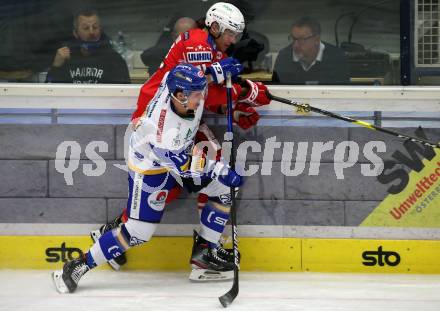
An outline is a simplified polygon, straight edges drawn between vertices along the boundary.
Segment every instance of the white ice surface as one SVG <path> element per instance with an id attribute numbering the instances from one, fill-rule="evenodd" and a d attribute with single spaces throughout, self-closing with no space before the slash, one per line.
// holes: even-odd
<path id="1" fill-rule="evenodd" d="M 60 311 L 73 310 L 79 311 L 120 310 L 204 310 L 223 310 L 217 298 L 231 288 L 230 282 L 214 283 L 189 283 L 186 273 L 135 272 L 91 271 L 81 281 L 77 291 L 73 294 L 58 294 L 53 286 L 49 271 L 22 271 L 0 270 L 0 310 L 50 311 L 55 310 Z M 326 311 L 330 310 L 371 311 L 440 311 L 440 276 L 418 275 L 339 274 L 301 273 L 251 273 L 241 272 L 240 277 L 240 294 L 228 310 L 277 310 Z"/>

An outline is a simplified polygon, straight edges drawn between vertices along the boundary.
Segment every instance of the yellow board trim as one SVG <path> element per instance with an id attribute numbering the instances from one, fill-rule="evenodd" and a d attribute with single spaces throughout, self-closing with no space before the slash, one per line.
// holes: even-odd
<path id="1" fill-rule="evenodd" d="M 409 240 L 322 239 L 279 238 L 240 238 L 239 249 L 242 255 L 241 270 L 246 271 L 263 271 L 284 272 L 293 271 L 371 273 L 413 273 L 440 274 L 440 241 Z M 62 257 L 67 260 L 70 252 L 73 257 L 79 256 L 78 248 L 84 253 L 93 245 L 89 237 L 83 236 L 0 236 L 0 269 L 58 269 L 62 267 Z M 128 265 L 124 266 L 125 270 L 190 271 L 189 261 L 192 245 L 192 237 L 154 237 L 151 241 L 141 246 L 132 248 L 127 252 Z M 369 259 L 372 252 L 377 252 L 380 248 L 382 252 L 388 253 L 393 252 L 398 254 L 400 261 L 399 265 L 391 266 L 386 264 L 380 265 L 378 259 L 376 265 L 372 266 L 363 265 L 363 252 L 370 252 Z M 396 262 L 395 256 L 391 255 L 388 259 L 392 264 Z M 103 269 L 108 269 L 108 265 L 104 265 Z M 381 262 L 386 262 L 382 257 Z"/>
<path id="2" fill-rule="evenodd" d="M 394 273 L 417 273 L 440 274 L 440 241 L 412 240 L 375 240 L 353 239 L 304 239 L 302 245 L 303 270 L 317 272 L 339 272 Z M 381 266 L 377 255 L 367 254 L 363 255 L 364 252 L 378 252 L 380 246 L 382 253 L 396 252 L 400 258 L 400 263 L 395 266 L 390 266 L 385 263 L 384 255 L 380 256 L 383 265 Z M 362 262 L 366 260 L 362 256 L 373 258 L 378 262 L 373 266 L 366 266 Z M 388 261 L 395 262 L 396 258 L 392 253 Z"/>

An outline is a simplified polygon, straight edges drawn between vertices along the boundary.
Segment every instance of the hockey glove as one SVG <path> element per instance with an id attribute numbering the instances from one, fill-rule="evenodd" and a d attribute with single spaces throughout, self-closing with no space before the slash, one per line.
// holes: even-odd
<path id="1" fill-rule="evenodd" d="M 231 73 L 231 77 L 233 78 L 239 75 L 243 69 L 243 66 L 239 62 L 239 61 L 231 57 L 223 59 L 218 62 L 212 63 L 211 66 L 206 69 L 205 74 L 211 74 L 213 81 L 217 84 L 223 83 L 226 78 L 226 73 L 229 72 Z"/>
<path id="2" fill-rule="evenodd" d="M 250 104 L 248 105 L 255 107 L 264 105 L 268 105 L 270 103 L 270 99 L 268 97 L 268 90 L 266 86 L 262 83 L 260 82 L 254 82 L 250 80 L 245 80 L 247 84 L 248 89 L 249 89 L 247 93 L 244 97 L 239 99 L 238 102 Z"/>
<path id="3" fill-rule="evenodd" d="M 233 119 L 236 124 L 238 124 L 239 127 L 243 129 L 248 129 L 253 126 L 256 125 L 260 117 L 256 110 L 248 105 L 244 103 L 237 103 L 234 108 L 233 111 Z"/>
<path id="4" fill-rule="evenodd" d="M 244 182 L 244 179 L 227 165 L 224 161 L 221 160 L 217 162 L 216 163 L 211 173 L 211 178 L 215 180 L 217 180 L 224 185 L 230 187 L 237 187 L 241 186 Z"/>
<path id="5" fill-rule="evenodd" d="M 180 175 L 185 175 L 185 173 L 188 168 L 189 164 L 190 157 L 185 151 L 178 153 L 173 153 L 172 151 L 156 147 L 151 144 L 149 144 L 155 156 L 159 159 L 160 165 L 164 166 L 169 168 Z M 183 176 L 181 177 L 187 177 Z"/>

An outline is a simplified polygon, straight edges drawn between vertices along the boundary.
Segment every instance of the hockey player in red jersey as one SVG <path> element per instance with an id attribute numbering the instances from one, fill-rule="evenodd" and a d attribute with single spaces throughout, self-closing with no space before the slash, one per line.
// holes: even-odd
<path id="1" fill-rule="evenodd" d="M 226 93 L 223 84 L 227 70 L 234 76 L 238 76 L 242 69 L 237 60 L 227 57 L 226 50 L 238 41 L 245 26 L 243 15 L 236 7 L 228 3 L 218 2 L 207 11 L 204 29 L 193 29 L 180 35 L 171 47 L 160 67 L 142 87 L 139 96 L 136 110 L 131 118 L 134 120 L 142 116 L 145 111 L 147 103 L 151 100 L 159 85 L 164 74 L 179 63 L 186 62 L 196 66 L 205 72 L 209 83 L 208 96 L 204 107 L 215 113 L 226 113 Z M 259 118 L 258 114 L 252 107 L 269 104 L 270 101 L 266 95 L 266 87 L 261 83 L 255 83 L 247 79 L 243 85 L 236 83 L 234 85 L 233 99 L 236 104 L 234 110 L 234 121 L 241 127 L 245 129 L 249 128 L 256 124 Z"/>
<path id="2" fill-rule="evenodd" d="M 137 121 L 144 114 L 147 105 L 153 97 L 158 88 L 163 76 L 179 63 L 189 63 L 201 69 L 207 78 L 208 82 L 208 95 L 205 101 L 205 109 L 215 113 L 226 114 L 226 90 L 224 84 L 226 72 L 231 72 L 233 79 L 237 78 L 242 69 L 242 65 L 235 59 L 226 56 L 226 50 L 238 41 L 245 27 L 245 22 L 242 13 L 234 6 L 228 3 L 218 2 L 211 6 L 207 11 L 203 27 L 183 33 L 176 39 L 159 68 L 142 87 L 138 98 L 136 111 L 132 114 L 132 121 L 135 125 Z M 234 83 L 232 95 L 234 104 L 233 117 L 235 123 L 243 129 L 247 129 L 258 123 L 259 115 L 254 108 L 260 106 L 269 104 L 270 101 L 266 94 L 267 88 L 263 83 L 246 80 L 241 83 Z M 220 154 L 220 145 L 206 124 L 202 123 L 196 136 L 196 141 L 209 141 L 218 148 L 218 158 Z M 106 231 L 118 226 L 125 221 L 125 212 L 122 217 L 118 217 L 112 222 L 91 233 L 92 237 L 95 241 Z M 232 254 L 224 249 L 219 244 L 218 255 L 228 260 L 233 260 Z M 113 268 L 118 269 L 121 264 L 125 263 L 125 257 L 109 261 Z M 207 200 L 203 195 L 199 195 L 198 208 L 201 212 Z M 194 237 L 195 244 L 200 244 L 201 242 L 196 233 Z M 176 191 L 172 194 L 176 196 L 180 193 Z"/>

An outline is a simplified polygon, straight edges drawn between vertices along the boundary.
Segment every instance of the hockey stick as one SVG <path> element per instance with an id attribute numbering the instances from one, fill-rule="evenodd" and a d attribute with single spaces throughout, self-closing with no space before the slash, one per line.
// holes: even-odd
<path id="1" fill-rule="evenodd" d="M 231 211 L 230 209 L 232 232 L 233 249 L 234 257 L 234 273 L 233 284 L 230 290 L 219 298 L 219 300 L 223 307 L 228 307 L 234 300 L 237 296 L 239 291 L 239 268 L 238 247 L 237 226 L 236 219 L 235 188 L 230 186 L 231 202 Z M 227 108 L 228 134 L 226 140 L 230 141 L 232 146 L 231 149 L 230 165 L 233 170 L 235 167 L 235 153 L 233 135 L 232 96 L 232 87 L 231 76 L 230 72 L 227 72 L 227 81 L 226 85 L 227 89 Z"/>
<path id="2" fill-rule="evenodd" d="M 325 115 L 334 118 L 352 123 L 359 125 L 363 127 L 382 132 L 401 138 L 406 140 L 410 140 L 421 144 L 435 148 L 440 148 L 440 143 L 436 143 L 425 140 L 424 139 L 408 135 L 396 132 L 395 131 L 380 127 L 374 125 L 363 121 L 354 119 L 331 112 L 314 107 L 307 104 L 303 104 L 296 102 L 292 100 L 285 99 L 268 93 L 268 97 L 273 100 L 296 107 L 303 112 L 310 112 L 310 111 Z"/>

